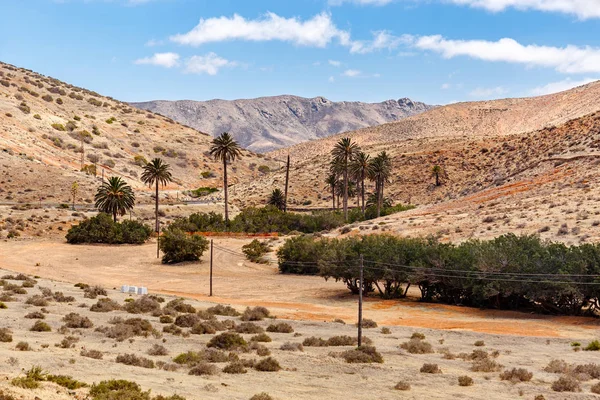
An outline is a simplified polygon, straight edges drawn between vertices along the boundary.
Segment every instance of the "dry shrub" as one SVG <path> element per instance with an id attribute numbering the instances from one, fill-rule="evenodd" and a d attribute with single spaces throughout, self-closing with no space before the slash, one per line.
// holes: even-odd
<path id="1" fill-rule="evenodd" d="M 483 340 L 479 340 L 474 343 L 474 346 L 480 347 L 485 346 L 485 342 Z"/>
<path id="2" fill-rule="evenodd" d="M 290 324 L 281 322 L 283 323 L 272 324 L 268 326 L 266 330 L 269 332 L 278 333 L 292 333 L 295 331 L 294 330 Z"/>
<path id="3" fill-rule="evenodd" d="M 157 356 L 163 356 L 168 355 L 168 350 L 163 346 L 158 344 L 154 344 L 148 351 L 147 353 L 150 355 Z"/>
<path id="4" fill-rule="evenodd" d="M 200 322 L 200 318 L 195 314 L 184 314 L 176 317 L 174 324 L 177 326 L 184 328 L 190 328 Z"/>
<path id="5" fill-rule="evenodd" d="M 573 373 L 578 374 L 585 374 L 589 376 L 590 378 L 595 379 L 600 379 L 600 365 L 592 363 L 589 364 L 577 365 L 573 368 Z"/>
<path id="6" fill-rule="evenodd" d="M 327 346 L 352 346 L 357 344 L 357 339 L 346 335 L 341 335 L 343 336 L 335 336 L 328 339 L 327 340 Z"/>
<path id="7" fill-rule="evenodd" d="M 217 305 L 207 309 L 206 311 L 214 315 L 230 316 L 235 317 L 240 316 L 241 314 L 231 306 Z"/>
<path id="8" fill-rule="evenodd" d="M 180 368 L 179 367 L 177 364 L 171 363 L 165 363 L 160 361 L 156 363 L 158 368 L 165 371 L 172 371 L 170 372 L 176 371 Z"/>
<path id="9" fill-rule="evenodd" d="M 147 295 L 145 295 L 132 302 L 127 303 L 123 308 L 129 313 L 135 314 L 152 313 L 160 311 L 161 309 L 160 303 L 154 298 Z"/>
<path id="10" fill-rule="evenodd" d="M 172 309 L 180 313 L 195 313 L 196 309 L 192 306 L 184 302 L 184 299 L 180 298 L 172 300 L 166 304 L 165 308 L 168 309 Z"/>
<path id="11" fill-rule="evenodd" d="M 337 318 L 333 320 L 334 323 L 338 323 L 344 325 L 345 323 L 345 321 L 341 319 Z"/>
<path id="12" fill-rule="evenodd" d="M 544 396 L 540 394 L 538 395 L 536 395 L 534 399 L 535 400 L 546 400 Z"/>
<path id="13" fill-rule="evenodd" d="M 39 332 L 49 332 L 51 331 L 51 327 L 46 323 L 40 320 L 39 320 L 34 323 L 34 324 L 30 329 L 30 331 Z"/>
<path id="14" fill-rule="evenodd" d="M 195 334 L 212 334 L 216 333 L 216 330 L 214 325 L 209 322 L 200 322 L 196 324 L 195 324 L 190 331 L 190 333 Z"/>
<path id="15" fill-rule="evenodd" d="M 227 350 L 233 350 L 242 349 L 242 350 L 247 348 L 247 342 L 239 334 L 231 332 L 225 332 L 213 337 L 208 343 L 206 347 L 212 347 Z"/>
<path id="16" fill-rule="evenodd" d="M 271 357 L 267 357 L 262 359 L 255 364 L 254 367 L 256 370 L 264 372 L 276 372 L 282 369 L 282 368 L 277 360 Z"/>
<path id="17" fill-rule="evenodd" d="M 275 400 L 269 394 L 265 392 L 261 392 L 261 393 L 253 395 L 249 400 Z"/>
<path id="18" fill-rule="evenodd" d="M 307 338 L 303 340 L 303 345 L 309 347 L 326 347 L 327 345 L 327 340 L 313 336 Z"/>
<path id="19" fill-rule="evenodd" d="M 152 360 L 142 357 L 140 357 L 134 354 L 124 354 L 117 356 L 115 361 L 122 364 L 140 367 L 147 368 L 153 368 L 156 366 Z"/>
<path id="20" fill-rule="evenodd" d="M 45 315 L 42 313 L 38 311 L 34 311 L 25 315 L 25 318 L 30 319 L 45 319 Z"/>
<path id="21" fill-rule="evenodd" d="M 215 375 L 219 372 L 218 371 L 217 367 L 211 364 L 205 363 L 200 363 L 196 365 L 189 371 L 189 375 L 194 375 L 198 376 L 203 375 Z"/>
<path id="22" fill-rule="evenodd" d="M 596 394 L 600 394 L 600 382 L 598 383 L 597 383 L 591 387 L 591 392 Z"/>
<path id="23" fill-rule="evenodd" d="M 381 332 L 383 334 L 390 334 L 392 333 L 391 330 L 387 327 L 382 327 Z"/>
<path id="24" fill-rule="evenodd" d="M 203 361 L 204 357 L 202 353 L 200 353 L 192 351 L 188 351 L 188 352 L 177 355 L 173 360 L 173 362 L 174 362 L 181 365 L 193 365 L 202 361 Z"/>
<path id="25" fill-rule="evenodd" d="M 565 375 L 560 377 L 557 381 L 553 382 L 551 386 L 552 390 L 559 392 L 581 392 L 580 382 L 575 378 L 570 376 Z"/>
<path id="26" fill-rule="evenodd" d="M 85 329 L 93 327 L 92 321 L 87 317 L 82 316 L 76 313 L 70 313 L 62 318 L 68 328 L 83 328 Z"/>
<path id="27" fill-rule="evenodd" d="M 256 342 L 252 342 L 250 346 L 250 350 L 255 350 L 258 356 L 264 357 L 267 356 L 271 355 L 271 351 L 265 346 Z"/>
<path id="28" fill-rule="evenodd" d="M 72 336 L 68 336 L 64 338 L 63 338 L 61 342 L 61 343 L 55 345 L 55 346 L 60 348 L 67 349 L 74 347 L 75 343 L 79 342 L 79 338 Z"/>
<path id="29" fill-rule="evenodd" d="M 55 292 L 52 297 L 53 297 L 54 301 L 64 303 L 70 303 L 75 301 L 75 298 L 72 296 L 66 296 L 61 292 Z"/>
<path id="30" fill-rule="evenodd" d="M 543 368 L 544 371 L 550 373 L 562 373 L 560 374 L 568 373 L 571 369 L 572 368 L 570 364 L 569 364 L 563 360 L 561 360 L 555 359 L 551 360 L 547 366 Z"/>
<path id="31" fill-rule="evenodd" d="M 225 373 L 232 374 L 243 374 L 247 373 L 247 369 L 245 368 L 244 364 L 238 361 L 237 362 L 233 362 L 224 367 L 222 371 Z"/>
<path id="32" fill-rule="evenodd" d="M 16 348 L 17 350 L 22 351 L 30 351 L 32 350 L 30 346 L 27 342 L 22 341 L 18 343 L 17 342 Z"/>
<path id="33" fill-rule="evenodd" d="M 99 299 L 97 303 L 91 306 L 90 311 L 97 312 L 109 312 L 122 309 L 121 308 L 121 306 L 116 302 L 109 298 L 101 298 L 103 299 Z"/>
<path id="34" fill-rule="evenodd" d="M 83 349 L 80 353 L 81 356 L 90 358 L 95 359 L 101 359 L 103 358 L 103 354 L 101 351 L 95 350 L 89 350 Z"/>
<path id="35" fill-rule="evenodd" d="M 361 346 L 355 349 L 345 351 L 341 353 L 341 357 L 344 358 L 347 363 L 383 363 L 383 358 L 380 353 L 377 352 L 375 347 L 371 346 Z"/>
<path id="36" fill-rule="evenodd" d="M 218 349 L 210 348 L 211 349 L 206 349 L 200 354 L 204 361 L 211 363 L 220 363 L 225 362 L 236 361 L 240 358 L 234 353 L 227 353 Z"/>
<path id="37" fill-rule="evenodd" d="M 413 339 L 424 340 L 426 336 L 423 334 L 419 332 L 416 332 L 411 335 L 410 339 Z"/>
<path id="38" fill-rule="evenodd" d="M 459 386 L 472 386 L 474 382 L 472 378 L 468 376 L 459 376 L 458 379 Z"/>
<path id="39" fill-rule="evenodd" d="M 132 337 L 137 336 L 147 337 L 153 332 L 153 328 L 150 322 L 146 320 L 139 318 L 132 318 L 116 324 L 108 329 L 106 336 L 110 338 L 115 339 L 118 341 L 122 341 Z"/>
<path id="40" fill-rule="evenodd" d="M 488 358 L 480 359 L 474 360 L 471 367 L 471 371 L 476 372 L 497 372 L 501 370 L 503 366 L 495 361 Z"/>
<path id="41" fill-rule="evenodd" d="M 159 322 L 165 324 L 170 324 L 174 321 L 172 317 L 168 315 L 161 315 L 159 319 Z"/>
<path id="42" fill-rule="evenodd" d="M 412 354 L 429 354 L 434 352 L 432 345 L 429 343 L 420 339 L 411 339 L 407 342 L 403 343 L 400 347 L 405 350 Z"/>
<path id="43" fill-rule="evenodd" d="M 237 326 L 236 325 L 235 331 L 239 333 L 248 334 L 255 334 L 264 333 L 264 329 L 261 327 L 253 323 L 249 322 L 245 322 L 241 324 Z"/>
<path id="44" fill-rule="evenodd" d="M 96 299 L 98 295 L 99 296 L 107 296 L 107 291 L 103 288 L 99 286 L 95 286 L 91 287 L 90 286 L 86 286 L 82 289 L 84 289 L 84 298 Z"/>
<path id="45" fill-rule="evenodd" d="M 243 321 L 259 321 L 264 319 L 270 317 L 270 313 L 267 308 L 258 306 L 253 308 L 248 307 L 241 316 L 240 319 Z"/>
<path id="46" fill-rule="evenodd" d="M 162 331 L 165 333 L 169 333 L 174 335 L 177 336 L 182 335 L 183 332 L 181 328 L 180 328 L 174 324 L 169 325 L 165 326 L 164 326 Z"/>
<path id="47" fill-rule="evenodd" d="M 368 329 L 373 328 L 377 328 L 378 326 L 376 322 L 370 319 L 363 318 L 362 321 L 362 327 Z M 355 325 L 358 326 L 358 323 Z"/>
<path id="48" fill-rule="evenodd" d="M 286 342 L 280 346 L 280 350 L 289 351 L 304 351 L 303 346 L 301 343 L 296 343 Z"/>
<path id="49" fill-rule="evenodd" d="M 270 336 L 269 336 L 265 333 L 261 333 L 254 336 L 249 340 L 252 342 L 271 342 L 272 340 Z"/>
<path id="50" fill-rule="evenodd" d="M 426 363 L 420 368 L 420 372 L 423 373 L 437 374 L 442 372 L 437 364 L 427 363 Z"/>
<path id="51" fill-rule="evenodd" d="M 531 380 L 534 374 L 523 368 L 513 368 L 510 370 L 506 370 L 502 373 L 500 375 L 501 380 L 506 380 L 510 381 L 514 383 L 521 382 L 527 382 Z"/>
<path id="52" fill-rule="evenodd" d="M 25 303 L 31 305 L 39 307 L 43 307 L 48 305 L 48 300 L 47 302 L 46 298 L 40 295 L 33 295 L 27 299 Z"/>
<path id="53" fill-rule="evenodd" d="M 402 391 L 407 391 L 411 389 L 411 385 L 407 382 L 403 381 L 399 381 L 394 387 L 394 389 Z"/>
<path id="54" fill-rule="evenodd" d="M 17 400 L 15 397 L 8 393 L 3 391 L 4 390 L 0 390 L 0 400 Z"/>

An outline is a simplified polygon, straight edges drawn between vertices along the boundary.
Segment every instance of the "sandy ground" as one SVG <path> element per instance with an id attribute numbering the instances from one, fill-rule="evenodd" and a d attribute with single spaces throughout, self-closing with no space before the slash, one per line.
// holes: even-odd
<path id="1" fill-rule="evenodd" d="M 354 335 L 356 328 L 350 324 L 344 325 L 332 322 L 290 321 L 295 333 L 269 333 L 273 341 L 265 344 L 284 369 L 276 374 L 251 370 L 242 375 L 219 374 L 212 376 L 190 376 L 185 366 L 174 372 L 123 365 L 114 361 L 118 354 L 133 353 L 158 361 L 168 362 L 176 355 L 185 351 L 202 349 L 213 335 L 191 335 L 187 338 L 164 333 L 162 338 L 148 337 L 118 342 L 95 331 L 95 327 L 108 326 L 111 318 L 118 316 L 125 318 L 141 317 L 120 311 L 94 313 L 88 308 L 98 300 L 84 299 L 82 291 L 69 283 L 39 279 L 37 285 L 26 294 L 16 296 L 18 301 L 7 303 L 8 309 L 0 310 L 0 327 L 12 329 L 13 343 L 0 343 L 0 389 L 27 399 L 41 398 L 51 400 L 85 398 L 86 389 L 70 391 L 45 382 L 42 389 L 30 390 L 14 388 L 8 381 L 34 365 L 39 365 L 50 373 L 70 375 L 89 384 L 114 377 L 136 381 L 145 389 L 151 389 L 153 394 L 179 394 L 189 399 L 249 399 L 254 393 L 267 392 L 276 399 L 398 399 L 512 399 L 517 398 L 532 399 L 540 393 L 547 399 L 593 399 L 590 389 L 595 380 L 582 383 L 583 392 L 578 394 L 563 394 L 551 392 L 550 385 L 559 375 L 544 372 L 543 368 L 552 359 L 557 358 L 578 364 L 598 362 L 598 355 L 592 352 L 573 352 L 570 345 L 570 340 L 580 340 L 585 344 L 587 330 L 577 330 L 581 335 L 565 338 L 522 337 L 453 330 L 425 329 L 391 326 L 391 334 L 382 334 L 379 328 L 364 330 L 384 357 L 384 364 L 350 364 L 329 355 L 352 347 L 305 347 L 303 352 L 282 351 L 278 348 L 285 342 L 300 343 L 308 336 L 327 338 L 337 335 Z M 496 360 L 506 368 L 523 367 L 534 373 L 532 382 L 514 384 L 500 380 L 498 372 L 483 373 L 470 371 L 471 362 L 459 359 L 445 359 L 440 352 L 470 353 L 475 349 L 500 352 Z M 52 332 L 29 332 L 34 320 L 22 318 L 24 314 L 41 309 L 24 303 L 27 297 L 40 292 L 38 287 L 46 287 L 77 298 L 73 303 L 50 303 L 47 307 L 46 321 L 52 328 Z M 432 354 L 414 355 L 398 348 L 415 332 L 422 332 L 437 351 Z M 63 334 L 56 332 L 63 325 L 62 316 L 73 311 L 89 318 L 95 323 L 92 329 L 73 329 Z M 421 374 L 419 370 L 425 362 L 439 364 L 442 374 Z M 164 345 L 170 353 L 164 356 L 149 356 L 146 351 L 154 344 Z M 80 338 L 74 347 L 65 349 L 56 346 L 68 334 Z M 97 360 L 80 356 L 83 348 L 103 351 L 103 359 Z M 457 377 L 471 375 L 475 383 L 470 387 L 458 386 Z M 108 297 L 122 304 L 128 296 L 109 289 Z M 407 381 L 411 386 L 411 391 L 399 392 L 393 388 L 398 381 Z M 32 351 L 17 351 L 14 344 L 24 340 L 32 346 Z M 250 290 L 248 285 L 230 299 L 232 303 L 241 303 L 241 294 Z M 94 274 L 87 272 L 91 282 L 107 279 L 105 273 Z M 160 331 L 161 327 L 157 317 L 141 315 Z M 187 300 L 198 309 L 210 306 L 207 301 Z M 281 308 L 271 308 L 278 321 L 287 316 L 280 313 Z M 241 353 L 240 358 L 259 358 L 253 353 Z M 275 321 L 266 320 L 256 323 L 264 328 Z M 476 340 L 484 340 L 486 346 L 474 347 Z M 369 312 L 375 308 L 370 302 L 368 316 L 383 314 Z M 431 308 L 432 319 L 441 311 Z M 73 273 L 73 281 L 82 276 Z M 263 287 L 266 293 L 271 284 Z M 219 370 L 225 363 L 218 363 Z M 517 322 L 505 321 L 507 325 Z M 247 339 L 253 335 L 242 335 Z"/>

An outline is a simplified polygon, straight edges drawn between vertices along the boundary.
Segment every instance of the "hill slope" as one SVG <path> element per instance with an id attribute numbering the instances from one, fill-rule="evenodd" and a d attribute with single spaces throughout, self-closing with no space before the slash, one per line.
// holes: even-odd
<path id="1" fill-rule="evenodd" d="M 295 96 L 280 96 L 228 101 L 224 100 L 196 101 L 155 101 L 132 103 L 136 107 L 159 113 L 177 121 L 213 135 L 217 135 L 225 131 L 230 132 L 245 148 L 262 152 L 365 127 L 394 121 L 429 110 L 431 106 L 405 98 L 397 100 L 390 100 L 380 103 L 344 102 L 333 102 L 321 97 L 309 99 Z"/>

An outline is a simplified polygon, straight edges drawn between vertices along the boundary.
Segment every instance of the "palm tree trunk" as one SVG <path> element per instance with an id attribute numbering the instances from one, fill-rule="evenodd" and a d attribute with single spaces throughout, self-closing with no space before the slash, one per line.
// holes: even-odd
<path id="1" fill-rule="evenodd" d="M 336 207 L 335 202 L 335 186 L 332 186 L 332 211 L 335 211 Z"/>
<path id="2" fill-rule="evenodd" d="M 159 201 L 158 192 L 159 188 L 158 183 L 158 178 L 156 181 L 155 201 L 155 231 L 158 232 L 159 232 L 159 223 L 158 219 Z"/>
<path id="3" fill-rule="evenodd" d="M 383 207 L 384 189 L 384 182 L 382 179 L 380 186 L 380 196 L 378 200 L 378 215 L 376 216 L 380 217 L 381 211 L 382 205 Z"/>
<path id="4" fill-rule="evenodd" d="M 224 175 L 223 174 L 224 185 L 224 189 L 225 209 L 225 221 L 227 227 L 229 225 L 228 210 L 228 194 L 227 173 L 227 166 L 226 159 L 223 159 Z"/>
<path id="5" fill-rule="evenodd" d="M 348 220 L 348 167 L 348 157 L 346 154 L 344 161 L 344 187 L 343 204 L 344 216 L 346 223 Z"/>
<path id="6" fill-rule="evenodd" d="M 437 172 L 436 171 L 435 176 L 436 186 L 440 186 L 439 181 L 439 173 Z"/>
<path id="7" fill-rule="evenodd" d="M 377 217 L 381 216 L 380 215 L 380 201 L 379 203 L 380 196 L 381 186 L 379 178 L 377 178 L 376 183 L 376 203 Z"/>
<path id="8" fill-rule="evenodd" d="M 362 197 L 362 210 L 363 216 L 365 213 L 365 177 L 364 170 L 361 177 L 362 184 L 361 182 L 362 189 L 361 187 Z"/>
<path id="9" fill-rule="evenodd" d="M 117 221 L 117 215 L 116 211 L 113 211 L 113 220 L 115 224 Z"/>

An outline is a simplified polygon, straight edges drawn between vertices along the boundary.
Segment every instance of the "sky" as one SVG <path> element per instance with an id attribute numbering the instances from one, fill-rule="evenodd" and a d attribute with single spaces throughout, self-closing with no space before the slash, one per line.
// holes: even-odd
<path id="1" fill-rule="evenodd" d="M 600 0 L 187 0 L 1 0 L 0 60 L 50 76 L 125 101 L 234 99 L 289 94 L 307 97 L 323 96 L 331 100 L 375 102 L 406 97 L 431 104 L 440 104 L 498 98 L 535 96 L 559 91 L 600 79 Z"/>

